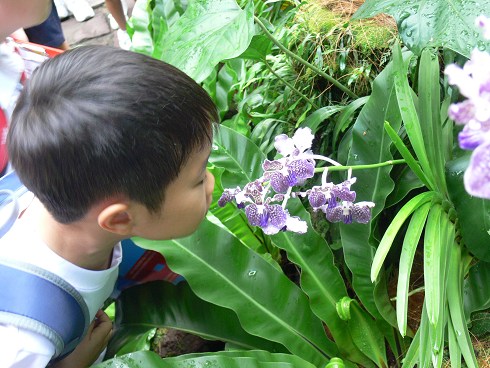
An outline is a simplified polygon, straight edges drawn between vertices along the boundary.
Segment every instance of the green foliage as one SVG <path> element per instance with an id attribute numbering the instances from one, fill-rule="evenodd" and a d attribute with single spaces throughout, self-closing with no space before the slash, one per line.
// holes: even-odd
<path id="1" fill-rule="evenodd" d="M 97 365 L 98 368 L 171 368 L 194 367 L 213 367 L 240 368 L 313 368 L 315 366 L 293 355 L 279 354 L 272 354 L 262 351 L 221 352 L 208 354 L 198 354 L 162 359 L 156 353 L 148 351 L 143 351 L 126 355 Z"/>
<path id="2" fill-rule="evenodd" d="M 488 9 L 490 2 L 486 0 L 476 3 L 464 1 L 437 0 L 431 1 L 419 0 L 415 1 L 411 0 L 394 1 L 390 0 L 367 0 L 354 15 L 352 19 L 370 18 L 380 13 L 386 13 L 395 18 L 400 36 L 406 46 L 415 53 L 419 54 L 427 47 L 443 47 L 448 48 L 468 57 L 473 49 L 477 47 L 481 50 L 489 49 L 490 43 L 482 40 L 482 31 L 475 26 L 475 19 L 482 13 L 482 9 Z"/>
<path id="3" fill-rule="evenodd" d="M 199 82 L 203 81 L 220 61 L 240 55 L 248 46 L 253 35 L 253 6 L 249 5 L 243 10 L 237 5 L 235 0 L 201 2 L 196 0 L 190 1 L 184 13 L 180 17 L 176 7 L 172 10 L 172 1 L 165 3 L 161 0 L 138 0 L 135 8 L 144 14 L 137 13 L 133 18 L 133 47 L 135 51 L 141 52 L 167 62 L 177 67 Z M 142 10 L 150 8 L 149 13 Z"/>
<path id="4" fill-rule="evenodd" d="M 239 350 L 159 360 L 150 352 L 133 353 L 106 363 L 103 367 L 189 366 L 203 364 L 231 367 L 342 366 L 349 367 L 430 366 L 442 367 L 444 348 L 456 368 L 463 357 L 468 367 L 477 367 L 468 329 L 472 314 L 489 308 L 490 256 L 488 252 L 490 221 L 487 201 L 469 197 L 463 189 L 462 175 L 469 157 L 453 147 L 453 122 L 448 119 L 447 107 L 459 97 L 442 75 L 440 50 L 428 46 L 445 47 L 444 60 L 456 59 L 453 50 L 466 56 L 473 46 L 483 47 L 473 25 L 476 8 L 446 1 L 366 1 L 353 18 L 360 19 L 384 12 L 394 16 L 408 52 L 395 43 L 392 60 L 385 62 L 391 51 L 383 50 L 377 59 L 365 59 L 362 37 L 370 38 L 370 45 L 384 46 L 372 32 L 364 32 L 331 13 L 323 26 L 314 30 L 313 5 L 302 6 L 289 1 L 222 1 L 190 2 L 185 9 L 179 1 L 137 0 L 132 21 L 134 50 L 166 60 L 191 74 L 207 90 L 219 109 L 222 125 L 214 139 L 209 167 L 217 181 L 209 214 L 196 233 L 187 238 L 161 242 L 136 239 L 137 245 L 163 253 L 171 269 L 185 277 L 189 285 L 142 285 L 124 292 L 117 303 L 116 332 L 109 351 L 112 355 L 125 345 L 130 350 L 146 349 L 146 339 L 134 340 L 155 326 L 169 326 L 231 343 Z M 304 234 L 281 232 L 270 237 L 250 226 L 244 212 L 232 204 L 220 209 L 216 204 L 224 188 L 242 187 L 262 175 L 262 161 L 275 158 L 274 137 L 282 133 L 291 133 L 298 127 L 310 127 L 315 134 L 314 152 L 336 157 L 346 167 L 334 168 L 328 173 L 340 182 L 347 166 L 355 169 L 357 201 L 374 201 L 373 220 L 368 224 L 332 224 L 320 235 L 312 229 L 323 224 L 317 213 L 312 224 L 307 201 L 295 198 L 288 201 L 289 213 L 306 221 L 310 230 Z M 423 256 L 425 298 L 418 330 L 414 334 L 407 320 L 411 281 L 417 248 Z M 364 77 L 371 95 L 358 98 L 351 90 Z M 281 266 L 290 261 L 299 271 L 299 281 L 287 278 Z M 351 75 L 339 83 L 334 77 L 338 71 Z M 392 292 L 392 273 L 397 272 L 397 291 Z M 396 309 L 389 299 L 396 293 Z M 390 31 L 383 42 L 391 42 Z M 387 360 L 392 354 L 397 362 Z"/>

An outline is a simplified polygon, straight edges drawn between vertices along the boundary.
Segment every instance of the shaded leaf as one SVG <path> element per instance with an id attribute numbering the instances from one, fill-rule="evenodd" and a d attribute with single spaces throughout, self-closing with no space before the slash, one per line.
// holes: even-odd
<path id="1" fill-rule="evenodd" d="M 490 200 L 473 197 L 466 192 L 463 181 L 463 175 L 468 165 L 472 151 L 466 151 L 465 155 L 446 164 L 446 177 L 448 188 L 449 196 L 457 211 L 464 243 L 473 254 L 480 259 L 486 261 L 490 261 Z"/>
<path id="2" fill-rule="evenodd" d="M 164 327 L 182 330 L 212 340 L 230 341 L 244 349 L 263 349 L 281 352 L 287 352 L 283 346 L 247 333 L 242 328 L 235 313 L 231 310 L 205 301 L 197 297 L 185 281 L 175 285 L 168 282 L 158 280 L 130 287 L 124 290 L 116 301 L 116 318 L 114 324 L 114 335 L 108 347 L 107 356 L 111 357 L 129 342 L 133 341 L 151 328 Z"/>
<path id="3" fill-rule="evenodd" d="M 473 312 L 488 309 L 490 306 L 490 295 L 488 292 L 488 285 L 490 285 L 490 264 L 483 261 L 477 261 L 470 269 L 467 277 L 464 281 L 464 308 L 466 321 L 469 323 L 471 322 L 470 318 Z"/>

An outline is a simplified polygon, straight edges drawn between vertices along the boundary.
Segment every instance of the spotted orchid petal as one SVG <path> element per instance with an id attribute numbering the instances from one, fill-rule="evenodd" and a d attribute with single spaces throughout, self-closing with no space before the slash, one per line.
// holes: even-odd
<path id="1" fill-rule="evenodd" d="M 269 205 L 267 207 L 269 214 L 269 219 L 266 225 L 262 226 L 264 233 L 268 235 L 272 235 L 276 234 L 283 229 L 286 225 L 288 214 L 280 205 Z"/>
<path id="2" fill-rule="evenodd" d="M 253 203 L 245 207 L 245 212 L 250 224 L 253 226 L 263 226 L 267 224 L 269 214 L 267 209 L 266 206 L 262 205 L 257 205 Z"/>
<path id="3" fill-rule="evenodd" d="M 299 159 L 290 162 L 286 165 L 289 170 L 293 172 L 294 172 L 296 178 L 299 179 L 305 179 L 310 178 L 314 176 L 315 165 L 313 160 Z"/>
<path id="4" fill-rule="evenodd" d="M 281 161 L 277 160 L 271 161 L 267 159 L 266 159 L 262 165 L 264 171 L 273 170 L 279 170 L 283 168 L 283 164 Z"/>
<path id="5" fill-rule="evenodd" d="M 362 201 L 364 202 L 359 202 L 352 205 L 350 209 L 352 217 L 355 221 L 359 223 L 366 224 L 371 220 L 372 215 L 370 209 L 376 205 L 372 202 L 368 202 Z"/>
<path id="6" fill-rule="evenodd" d="M 471 122 L 471 121 L 475 119 L 475 111 L 476 109 L 474 103 L 470 100 L 465 100 L 465 101 L 458 103 L 451 104 L 448 111 L 449 118 L 461 124 L 467 124 Z"/>
<path id="7" fill-rule="evenodd" d="M 313 191 L 308 197 L 308 199 L 310 203 L 314 210 L 315 211 L 327 203 L 327 198 L 325 194 L 323 192 L 319 191 Z"/>
<path id="8" fill-rule="evenodd" d="M 472 154 L 469 165 L 464 174 L 464 183 L 466 191 L 471 195 L 477 197 L 490 199 L 490 139 L 488 139 L 476 148 Z"/>
<path id="9" fill-rule="evenodd" d="M 326 210 L 326 218 L 329 222 L 336 223 L 342 221 L 344 217 L 344 212 L 342 208 L 343 207 L 335 207 L 331 208 L 327 207 Z"/>
<path id="10" fill-rule="evenodd" d="M 280 193 L 286 193 L 290 187 L 289 182 L 285 176 L 280 172 L 274 172 L 271 177 L 270 180 L 271 185 L 275 192 Z"/>

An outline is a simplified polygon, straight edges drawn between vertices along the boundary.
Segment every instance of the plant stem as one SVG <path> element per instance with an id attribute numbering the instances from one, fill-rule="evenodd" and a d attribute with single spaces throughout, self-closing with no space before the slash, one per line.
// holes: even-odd
<path id="1" fill-rule="evenodd" d="M 351 169 L 353 170 L 362 169 L 369 169 L 387 166 L 398 164 L 402 164 L 406 163 L 406 161 L 402 159 L 398 159 L 400 160 L 391 160 L 384 162 L 375 164 L 365 165 L 343 166 L 329 166 L 328 169 L 329 172 L 334 171 L 343 171 Z M 325 167 L 321 167 L 319 168 L 315 168 L 315 172 L 323 172 L 325 169 Z"/>
<path id="2" fill-rule="evenodd" d="M 425 291 L 425 286 L 423 286 L 413 290 L 406 295 L 409 297 L 415 294 L 420 292 Z M 390 297 L 390 301 L 396 301 L 397 298 L 395 297 L 391 298 Z"/>
<path id="3" fill-rule="evenodd" d="M 288 55 L 304 65 L 308 67 L 326 79 L 344 92 L 350 97 L 354 99 L 360 98 L 353 92 L 335 79 L 329 75 L 319 69 L 307 61 L 303 59 L 297 55 L 293 53 L 285 47 L 270 33 L 262 22 L 257 18 L 259 17 L 254 16 L 255 21 L 264 32 L 271 41 L 278 46 L 280 50 L 284 52 Z"/>
<path id="4" fill-rule="evenodd" d="M 309 103 L 317 110 L 320 108 L 306 96 L 303 94 L 287 81 L 278 75 L 272 68 L 264 58 L 264 63 L 273 74 L 296 93 L 303 99 L 307 101 Z"/>

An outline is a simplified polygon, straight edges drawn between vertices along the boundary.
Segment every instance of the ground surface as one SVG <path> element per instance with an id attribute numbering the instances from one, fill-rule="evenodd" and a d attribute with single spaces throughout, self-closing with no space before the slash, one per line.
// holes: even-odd
<path id="1" fill-rule="evenodd" d="M 119 46 L 116 34 L 116 31 L 110 28 L 109 21 L 107 17 L 109 13 L 105 5 L 105 0 L 87 0 L 94 10 L 95 14 L 93 18 L 83 22 L 77 22 L 72 16 L 62 22 L 62 27 L 64 35 L 68 43 L 72 47 L 82 45 L 102 45 Z M 128 5 L 130 15 L 135 2 L 134 0 L 124 0 Z"/>

